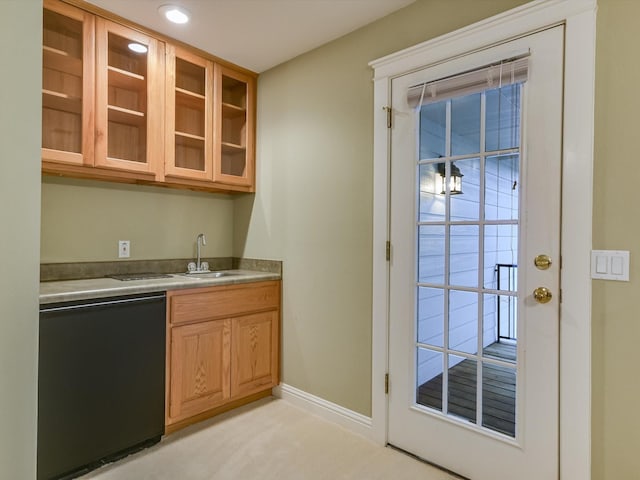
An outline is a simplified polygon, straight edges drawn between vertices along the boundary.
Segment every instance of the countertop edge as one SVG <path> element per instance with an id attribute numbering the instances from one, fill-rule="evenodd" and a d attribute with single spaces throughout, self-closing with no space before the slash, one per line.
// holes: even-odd
<path id="1" fill-rule="evenodd" d="M 231 270 L 232 275 L 217 278 L 203 279 L 189 278 L 182 275 L 175 274 L 168 278 L 144 280 L 122 281 L 109 278 L 101 278 L 81 280 L 71 280 L 44 282 L 40 283 L 40 290 L 39 301 L 40 305 L 87 300 L 147 293 L 226 285 L 249 283 L 276 280 L 281 280 L 281 274 L 244 270 Z"/>

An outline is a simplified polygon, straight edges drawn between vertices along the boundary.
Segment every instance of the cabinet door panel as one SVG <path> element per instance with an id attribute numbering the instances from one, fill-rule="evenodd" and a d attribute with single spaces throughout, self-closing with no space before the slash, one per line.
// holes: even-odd
<path id="1" fill-rule="evenodd" d="M 92 165 L 94 149 L 94 127 L 93 104 L 94 97 L 95 19 L 93 15 L 66 4 L 45 0 L 43 4 L 42 101 L 42 161 L 77 165 Z"/>
<path id="2" fill-rule="evenodd" d="M 182 48 L 167 44 L 166 55 L 166 141 L 165 175 L 191 179 L 212 181 L 213 129 L 213 62 L 200 57 Z"/>
<path id="3" fill-rule="evenodd" d="M 141 33 L 98 17 L 96 24 L 96 128 L 95 166 L 148 174 L 162 179 L 162 161 L 164 150 L 164 137 L 162 133 L 164 122 L 164 43 Z M 131 50 L 137 46 L 144 51 Z"/>
<path id="4" fill-rule="evenodd" d="M 169 423 L 200 413 L 221 404 L 230 397 L 229 384 L 230 358 L 230 320 L 220 320 L 171 328 L 170 392 Z"/>
<path id="5" fill-rule="evenodd" d="M 277 384 L 278 378 L 278 321 L 279 315 L 277 310 L 235 318 L 232 321 L 232 359 L 231 396 L 245 395 L 260 391 Z"/>
<path id="6" fill-rule="evenodd" d="M 214 175 L 214 182 L 233 185 L 254 187 L 255 141 L 255 79 L 249 76 L 215 64 L 215 110 Z"/>

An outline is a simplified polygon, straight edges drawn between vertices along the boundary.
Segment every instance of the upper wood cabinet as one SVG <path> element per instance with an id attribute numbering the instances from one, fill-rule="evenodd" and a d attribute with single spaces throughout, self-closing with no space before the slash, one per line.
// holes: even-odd
<path id="1" fill-rule="evenodd" d="M 213 76 L 214 66 L 212 61 L 205 59 L 182 48 L 167 44 L 166 55 L 166 140 L 165 175 L 192 179 L 213 181 Z"/>
<path id="2" fill-rule="evenodd" d="M 95 20 L 94 16 L 74 7 L 51 0 L 44 0 L 43 23 L 43 43 L 42 60 L 43 66 L 42 89 L 42 160 L 74 165 L 92 165 L 94 156 L 94 119 L 93 115 L 94 81 L 94 24 Z"/>
<path id="3" fill-rule="evenodd" d="M 255 87 L 255 79 L 243 73 L 234 71 L 221 65 L 216 65 L 215 122 L 216 136 L 214 151 L 216 155 L 213 181 L 225 184 L 247 186 L 252 186 L 254 181 L 255 133 L 254 117 Z"/>
<path id="4" fill-rule="evenodd" d="M 42 159 L 44 173 L 126 182 L 146 183 L 222 192 L 254 192 L 256 75 L 145 29 L 116 17 L 104 18 L 105 12 L 79 0 L 72 0 L 76 7 L 57 0 L 44 0 L 43 41 Z"/>
<path id="5" fill-rule="evenodd" d="M 161 168 L 164 151 L 163 119 L 164 115 L 164 43 L 118 24 L 97 17 L 96 26 L 96 117 L 95 166 L 148 173 L 154 176 Z"/>

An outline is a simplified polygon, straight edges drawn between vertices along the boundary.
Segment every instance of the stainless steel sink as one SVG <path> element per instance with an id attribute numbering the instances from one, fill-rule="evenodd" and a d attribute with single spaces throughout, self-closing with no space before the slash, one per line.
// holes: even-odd
<path id="1" fill-rule="evenodd" d="M 213 278 L 217 278 L 229 276 L 238 275 L 234 272 L 220 271 L 211 271 L 209 272 L 191 272 L 179 274 L 189 278 L 206 279 Z"/>
<path id="2" fill-rule="evenodd" d="M 123 281 L 146 280 L 162 278 L 171 278 L 171 275 L 158 273 L 144 272 L 145 273 L 129 274 L 119 274 L 111 275 L 108 277 L 118 280 Z"/>

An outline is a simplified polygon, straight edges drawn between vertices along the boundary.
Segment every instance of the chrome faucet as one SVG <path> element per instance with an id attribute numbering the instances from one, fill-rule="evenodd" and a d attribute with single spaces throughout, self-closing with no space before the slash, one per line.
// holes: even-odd
<path id="1" fill-rule="evenodd" d="M 197 255 L 196 272 L 200 272 L 202 267 L 201 258 L 201 246 L 206 245 L 206 238 L 204 234 L 205 233 L 200 233 L 197 237 Z"/>

